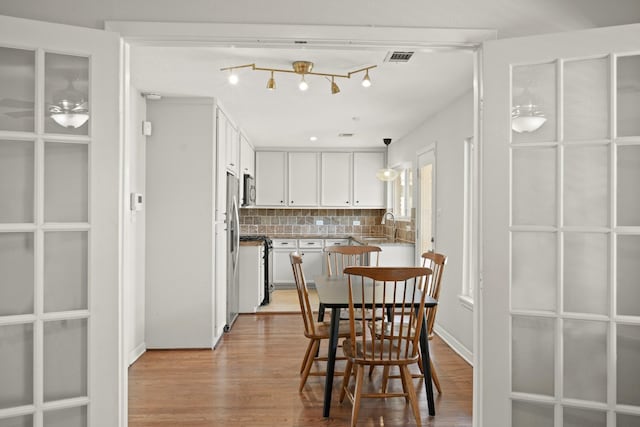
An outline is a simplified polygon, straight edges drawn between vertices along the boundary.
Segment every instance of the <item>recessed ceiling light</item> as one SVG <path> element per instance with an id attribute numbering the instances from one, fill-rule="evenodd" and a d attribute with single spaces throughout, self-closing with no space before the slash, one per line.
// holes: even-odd
<path id="1" fill-rule="evenodd" d="M 318 140 L 318 138 L 316 136 L 312 136 L 308 139 L 313 142 L 314 142 Z"/>

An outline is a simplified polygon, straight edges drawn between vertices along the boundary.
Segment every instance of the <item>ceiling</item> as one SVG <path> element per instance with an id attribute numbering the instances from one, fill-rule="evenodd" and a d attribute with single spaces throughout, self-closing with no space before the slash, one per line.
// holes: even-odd
<path id="1" fill-rule="evenodd" d="M 187 47 L 163 47 L 135 46 L 132 50 L 132 82 L 140 91 L 158 93 L 164 96 L 178 95 L 215 97 L 256 147 L 383 147 L 382 138 L 399 139 L 449 103 L 472 89 L 473 77 L 473 54 L 468 50 L 416 51 L 408 62 L 384 62 L 391 49 L 352 50 L 348 49 Z M 368 89 L 361 86 L 364 73 L 354 74 L 350 79 L 336 78 L 341 93 L 331 94 L 331 81 L 326 77 L 306 76 L 310 88 L 304 92 L 298 90 L 299 74 L 275 73 L 276 91 L 265 89 L 270 72 L 247 69 L 236 70 L 240 80 L 236 86 L 228 83 L 229 72 L 219 70 L 225 67 L 254 63 L 259 67 L 292 69 L 292 63 L 297 60 L 312 61 L 314 65 L 313 72 L 343 74 L 371 65 L 377 66 L 369 72 L 372 84 Z M 313 135 L 318 141 L 309 141 Z"/>

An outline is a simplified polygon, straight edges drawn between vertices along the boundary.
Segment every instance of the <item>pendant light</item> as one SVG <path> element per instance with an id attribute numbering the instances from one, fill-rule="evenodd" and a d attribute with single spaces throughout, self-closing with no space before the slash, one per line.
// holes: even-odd
<path id="1" fill-rule="evenodd" d="M 391 142 L 391 138 L 383 138 L 383 141 L 387 148 L 387 167 L 382 169 L 378 170 L 376 174 L 376 178 L 382 181 L 393 181 L 398 177 L 399 173 L 397 170 L 393 169 L 388 166 L 388 162 L 389 154 L 388 155 L 389 146 Z"/>

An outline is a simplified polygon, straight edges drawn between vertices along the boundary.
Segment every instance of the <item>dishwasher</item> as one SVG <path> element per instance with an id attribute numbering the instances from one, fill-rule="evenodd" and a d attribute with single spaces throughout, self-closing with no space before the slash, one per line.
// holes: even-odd
<path id="1" fill-rule="evenodd" d="M 273 290 L 273 253 L 272 255 L 273 245 L 272 240 L 266 236 L 262 235 L 240 235 L 240 242 L 261 242 L 263 246 L 263 262 L 264 270 L 262 273 L 261 281 L 264 291 L 264 296 L 260 304 L 261 305 L 269 304 L 271 299 L 270 295 Z M 241 264 L 240 268 L 245 268 Z"/>

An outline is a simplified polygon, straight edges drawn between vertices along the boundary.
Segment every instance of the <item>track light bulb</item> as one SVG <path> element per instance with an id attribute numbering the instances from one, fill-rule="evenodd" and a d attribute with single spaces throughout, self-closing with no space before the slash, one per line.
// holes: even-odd
<path id="1" fill-rule="evenodd" d="M 365 76 L 362 81 L 362 86 L 365 87 L 370 87 L 371 85 L 371 81 L 368 72 L 368 70 L 366 70 Z"/>
<path id="2" fill-rule="evenodd" d="M 272 91 L 276 89 L 276 84 L 274 78 L 274 74 L 272 70 L 270 79 L 268 80 L 267 87 L 268 90 L 272 90 Z"/>
<path id="3" fill-rule="evenodd" d="M 331 92 L 332 94 L 336 94 L 340 92 L 340 89 L 336 83 L 335 84 L 334 77 L 332 77 L 331 84 Z"/>
<path id="4" fill-rule="evenodd" d="M 233 85 L 235 85 L 238 83 L 239 79 L 238 75 L 237 75 L 233 69 L 232 69 L 228 78 L 229 83 Z"/>
<path id="5" fill-rule="evenodd" d="M 309 86 L 305 79 L 304 75 L 303 74 L 301 82 L 299 84 L 299 89 L 302 91 L 306 91 L 309 87 Z"/>

